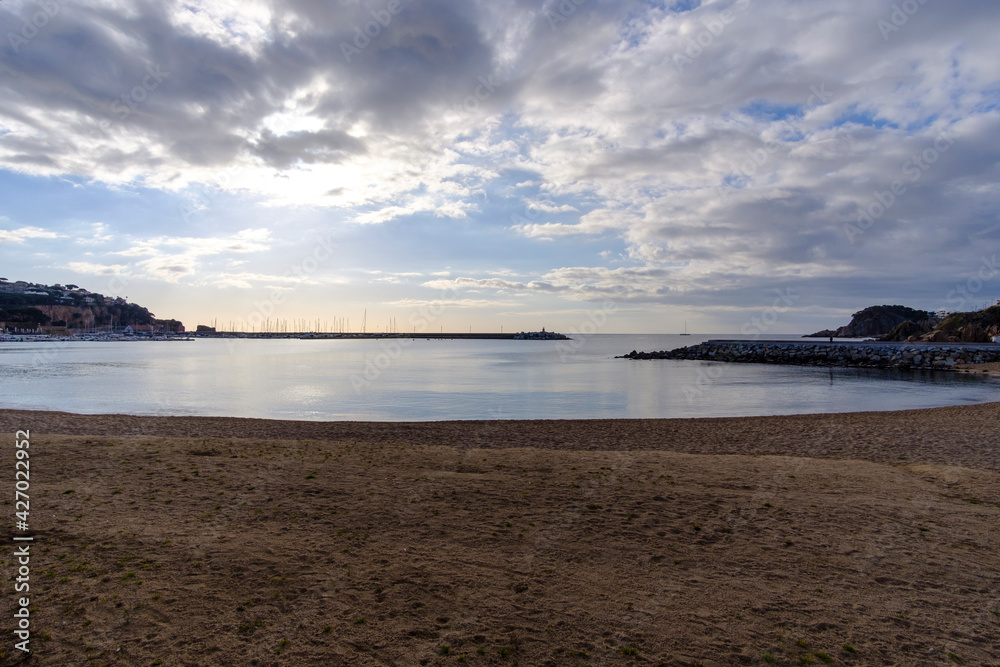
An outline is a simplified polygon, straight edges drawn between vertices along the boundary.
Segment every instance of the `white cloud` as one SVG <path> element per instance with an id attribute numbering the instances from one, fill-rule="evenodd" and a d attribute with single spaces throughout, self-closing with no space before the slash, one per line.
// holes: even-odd
<path id="1" fill-rule="evenodd" d="M 70 262 L 66 264 L 66 268 L 76 273 L 101 276 L 116 275 L 128 275 L 130 266 L 121 264 L 102 264 L 87 262 Z"/>
<path id="2" fill-rule="evenodd" d="M 418 299 L 409 298 L 386 302 L 382 305 L 406 308 L 479 308 L 509 306 L 514 304 L 511 301 L 482 299 Z"/>
<path id="3" fill-rule="evenodd" d="M 655 243 L 646 242 L 636 247 L 629 248 L 629 256 L 634 259 L 643 263 L 668 261 L 669 253 L 666 248 Z"/>
<path id="4" fill-rule="evenodd" d="M 548 200 L 532 200 L 525 203 L 528 208 L 547 213 L 578 212 L 578 209 L 574 206 L 567 204 L 560 205 Z"/>
<path id="5" fill-rule="evenodd" d="M 21 244 L 30 239 L 54 239 L 61 238 L 62 235 L 51 231 L 36 227 L 29 226 L 11 230 L 0 229 L 0 243 L 14 243 Z"/>
<path id="6" fill-rule="evenodd" d="M 108 225 L 104 223 L 92 223 L 93 234 L 89 237 L 79 236 L 73 240 L 79 245 L 92 246 L 102 245 L 110 242 L 116 238 L 113 234 L 108 233 L 110 229 Z"/>
<path id="7" fill-rule="evenodd" d="M 132 266 L 132 273 L 143 278 L 175 283 L 187 278 L 195 278 L 205 271 L 203 257 L 225 256 L 264 252 L 270 249 L 273 242 L 270 230 L 261 228 L 242 230 L 229 236 L 207 237 L 175 237 L 163 236 L 133 241 L 132 245 L 124 250 L 110 252 L 108 254 L 139 259 Z M 207 281 L 222 286 L 248 287 L 249 273 L 237 274 L 225 273 Z M 271 276 L 257 279 L 275 280 Z"/>
<path id="8" fill-rule="evenodd" d="M 127 256 L 137 256 L 160 255 L 163 248 L 177 249 L 176 255 L 191 257 L 229 253 L 240 254 L 267 251 L 272 241 L 270 230 L 259 228 L 242 230 L 233 235 L 225 237 L 175 237 L 163 236 L 139 241 L 127 250 L 112 253 Z"/>
<path id="9" fill-rule="evenodd" d="M 327 276 L 308 275 L 301 272 L 294 272 L 282 275 L 265 273 L 243 272 L 223 272 L 208 275 L 199 282 L 211 285 L 244 289 L 259 287 L 263 285 L 270 288 L 275 285 L 280 286 L 276 289 L 289 289 L 301 285 L 316 285 L 346 282 L 344 279 Z"/>
<path id="10" fill-rule="evenodd" d="M 587 213 L 581 217 L 578 223 L 571 224 L 557 223 L 532 223 L 514 226 L 515 230 L 521 234 L 530 238 L 549 239 L 557 236 L 598 234 L 614 230 L 624 231 L 635 225 L 640 224 L 642 218 L 630 212 L 620 210 L 598 209 Z"/>

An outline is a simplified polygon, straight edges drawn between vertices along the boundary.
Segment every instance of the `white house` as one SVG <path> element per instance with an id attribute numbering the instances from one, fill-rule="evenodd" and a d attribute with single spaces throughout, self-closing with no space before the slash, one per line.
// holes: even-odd
<path id="1" fill-rule="evenodd" d="M 158 329 L 152 325 L 136 325 L 134 326 L 130 325 L 123 328 L 123 333 L 126 335 L 142 334 L 151 335 Z"/>

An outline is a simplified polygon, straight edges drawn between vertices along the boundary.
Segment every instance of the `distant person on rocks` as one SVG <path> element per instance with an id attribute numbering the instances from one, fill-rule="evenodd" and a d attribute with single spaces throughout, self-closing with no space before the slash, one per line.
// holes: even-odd
<path id="1" fill-rule="evenodd" d="M 834 338 L 833 335 L 830 335 L 829 340 L 832 344 L 834 342 Z"/>

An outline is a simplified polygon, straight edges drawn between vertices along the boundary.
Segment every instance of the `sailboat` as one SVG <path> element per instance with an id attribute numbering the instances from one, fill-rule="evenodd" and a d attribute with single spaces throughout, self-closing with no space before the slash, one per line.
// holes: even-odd
<path id="1" fill-rule="evenodd" d="M 678 335 L 687 336 L 692 335 L 687 332 L 686 322 L 685 320 L 684 327 L 684 332 Z"/>

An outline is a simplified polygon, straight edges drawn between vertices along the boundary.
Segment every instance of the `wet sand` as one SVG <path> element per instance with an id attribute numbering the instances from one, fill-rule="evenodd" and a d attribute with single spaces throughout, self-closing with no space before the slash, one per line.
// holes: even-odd
<path id="1" fill-rule="evenodd" d="M 1000 403 L 916 411 L 692 420 L 467 421 L 418 423 L 300 422 L 214 418 L 161 418 L 0 410 L 4 433 L 31 428 L 32 663 L 42 665 L 634 665 L 827 664 L 886 665 L 1000 665 Z M 11 635 L 5 635 L 0 664 L 20 664 Z M 2 609 L 9 620 L 14 597 L 8 584 Z M 5 463 L 13 480 L 13 447 L 5 447 Z M 14 573 L 10 549 L 2 558 L 9 579 Z"/>
<path id="2" fill-rule="evenodd" d="M 955 369 L 963 372 L 986 373 L 995 376 L 1000 376 L 1000 362 L 995 363 L 973 364 L 959 364 Z"/>

